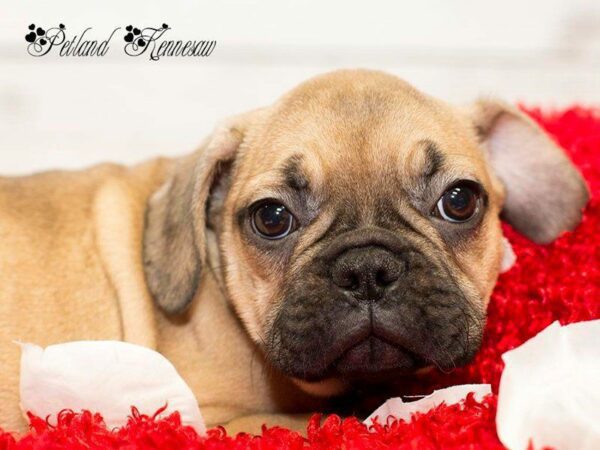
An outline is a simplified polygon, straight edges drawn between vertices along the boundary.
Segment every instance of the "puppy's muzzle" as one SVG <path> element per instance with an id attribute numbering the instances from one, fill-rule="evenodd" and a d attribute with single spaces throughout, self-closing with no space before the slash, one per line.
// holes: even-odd
<path id="1" fill-rule="evenodd" d="M 470 359 L 479 346 L 482 316 L 467 299 L 455 282 L 440 255 L 428 256 L 410 240 L 385 230 L 363 229 L 345 233 L 335 239 L 308 265 L 288 283 L 288 291 L 272 327 L 268 350 L 275 366 L 295 377 L 310 380 L 333 376 L 376 381 L 393 375 L 411 373 L 420 368 L 433 364 L 443 368 L 451 368 Z"/>

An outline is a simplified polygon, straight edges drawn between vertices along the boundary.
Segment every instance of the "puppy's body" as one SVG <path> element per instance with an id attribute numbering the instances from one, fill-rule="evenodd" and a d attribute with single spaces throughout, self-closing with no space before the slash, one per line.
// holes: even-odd
<path id="1" fill-rule="evenodd" d="M 496 102 L 482 102 L 461 111 L 425 96 L 395 77 L 365 70 L 333 73 L 305 83 L 271 107 L 238 116 L 216 130 L 197 153 L 180 159 L 159 159 L 129 168 L 109 164 L 78 172 L 52 172 L 26 177 L 0 179 L 0 419 L 0 427 L 23 429 L 18 399 L 19 340 L 44 345 L 81 339 L 118 339 L 158 349 L 173 362 L 195 393 L 208 425 L 229 423 L 232 429 L 249 429 L 267 420 L 292 425 L 273 413 L 296 414 L 324 408 L 326 398 L 359 383 L 383 382 L 427 365 L 450 367 L 467 361 L 478 348 L 487 303 L 499 270 L 502 253 L 499 215 L 501 211 L 516 228 L 532 238 L 545 243 L 577 224 L 587 197 L 584 183 L 565 156 L 535 125 L 517 111 Z M 477 206 L 469 217 L 454 224 L 438 215 L 440 200 L 461 192 L 471 192 Z M 294 219 L 286 233 L 271 238 L 256 231 L 256 211 L 266 205 L 278 214 L 289 210 Z"/>
<path id="2" fill-rule="evenodd" d="M 44 346 L 74 340 L 124 340 L 158 350 L 173 362 L 200 402 L 205 420 L 212 425 L 229 423 L 233 419 L 259 413 L 292 412 L 311 405 L 291 382 L 265 368 L 263 358 L 239 325 L 238 320 L 222 296 L 210 272 L 206 272 L 193 309 L 187 318 L 169 319 L 156 308 L 145 283 L 141 257 L 145 211 L 149 196 L 162 184 L 174 167 L 174 160 L 158 159 L 130 168 L 114 165 L 103 165 L 77 172 L 56 171 L 31 176 L 0 179 L 0 272 L 2 276 L 0 284 L 0 406 L 0 427 L 9 430 L 24 430 L 26 423 L 19 408 L 18 390 L 20 350 L 15 341 L 30 342 Z"/>
<path id="3" fill-rule="evenodd" d="M 20 350 L 14 341 L 33 342 L 42 345 L 82 339 L 123 339 L 156 348 L 156 330 L 152 303 L 145 287 L 138 254 L 143 223 L 144 201 L 163 176 L 165 163 L 161 161 L 130 169 L 106 165 L 79 172 L 51 172 L 25 177 L 0 179 L 0 274 L 0 362 L 2 369 L 0 425 L 9 429 L 22 429 L 23 422 L 18 407 L 18 382 Z M 120 259 L 121 268 L 112 266 L 110 259 Z M 138 278 L 130 277 L 137 272 Z"/>

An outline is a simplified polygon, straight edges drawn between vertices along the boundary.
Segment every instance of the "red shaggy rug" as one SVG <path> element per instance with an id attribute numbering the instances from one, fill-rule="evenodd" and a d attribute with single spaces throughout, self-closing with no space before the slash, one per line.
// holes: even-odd
<path id="1" fill-rule="evenodd" d="M 574 108 L 547 114 L 535 109 L 527 110 L 567 151 L 587 179 L 592 195 L 583 222 L 574 233 L 568 233 L 549 246 L 535 245 L 509 228 L 505 230 L 518 258 L 515 267 L 501 277 L 489 307 L 489 318 L 482 349 L 471 364 L 450 374 L 435 373 L 408 389 L 418 393 L 427 393 L 436 388 L 465 383 L 491 383 L 496 393 L 503 366 L 501 354 L 519 345 L 557 319 L 563 324 L 600 318 L 600 249 L 597 234 L 600 229 L 600 110 Z M 440 406 L 427 413 L 414 416 L 410 422 L 394 421 L 368 429 L 355 418 L 341 420 L 337 415 L 325 418 L 315 415 L 309 425 L 307 440 L 294 432 L 279 428 L 264 429 L 259 438 L 243 434 L 231 438 L 220 428 L 210 430 L 207 437 L 201 438 L 191 428 L 182 426 L 176 413 L 160 421 L 139 414 L 134 410 L 127 426 L 117 430 L 107 430 L 100 416 L 85 412 L 81 414 L 62 412 L 56 427 L 48 426 L 44 420 L 32 416 L 30 433 L 22 437 L 0 432 L 0 449 L 243 449 L 342 449 L 503 449 L 496 435 L 495 427 L 496 395 L 491 395 L 481 403 L 470 397 L 461 405 Z M 544 208 L 544 198 L 539 198 L 539 207 Z"/>

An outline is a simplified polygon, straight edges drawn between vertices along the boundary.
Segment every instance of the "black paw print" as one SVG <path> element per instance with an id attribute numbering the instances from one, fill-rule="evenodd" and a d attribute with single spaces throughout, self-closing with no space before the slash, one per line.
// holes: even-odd
<path id="1" fill-rule="evenodd" d="M 129 25 L 124 28 L 129 32 L 125 35 L 124 40 L 127 42 L 133 42 L 135 38 L 135 36 L 137 36 L 141 34 L 141 30 L 138 28 L 131 25 Z"/>
<path id="2" fill-rule="evenodd" d="M 25 40 L 30 43 L 38 45 L 44 46 L 49 43 L 48 32 L 41 27 L 37 27 L 33 23 L 28 26 L 29 31 L 25 36 Z M 60 22 L 58 29 L 64 34 L 65 25 Z M 52 34 L 56 37 L 55 28 L 50 28 L 51 35 Z"/>
<path id="3" fill-rule="evenodd" d="M 31 43 L 35 42 L 36 38 L 36 33 L 33 31 L 31 31 L 25 35 L 25 39 L 26 41 Z M 28 28 L 29 30 L 35 30 L 35 24 L 31 24 Z"/>
<path id="4" fill-rule="evenodd" d="M 124 36 L 124 40 L 129 43 L 130 43 L 134 42 L 137 38 L 136 42 L 138 46 L 143 47 L 147 44 L 146 43 L 144 39 L 141 35 L 141 30 L 138 28 L 131 25 L 129 25 L 124 28 L 129 32 Z M 138 39 L 137 36 L 141 36 Z"/>
<path id="5" fill-rule="evenodd" d="M 25 39 L 27 42 L 34 43 L 39 38 L 39 44 L 44 45 L 48 42 L 44 38 L 47 32 L 42 28 L 38 26 L 37 30 L 35 24 L 29 24 L 28 29 L 33 31 L 31 31 L 25 35 Z M 61 24 L 63 28 L 65 27 Z"/>

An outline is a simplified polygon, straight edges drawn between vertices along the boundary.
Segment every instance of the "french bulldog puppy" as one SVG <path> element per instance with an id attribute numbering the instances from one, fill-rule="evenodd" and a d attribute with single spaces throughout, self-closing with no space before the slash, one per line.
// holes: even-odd
<path id="1" fill-rule="evenodd" d="M 77 172 L 53 172 L 0 180 L 0 425 L 12 429 L 25 427 L 18 405 L 19 352 L 13 340 L 45 344 L 84 339 L 122 339 L 156 349 L 170 359 L 194 391 L 208 425 L 225 424 L 232 431 L 256 431 L 262 423 L 302 427 L 303 414 L 328 408 L 331 399 L 370 385 L 381 386 L 432 366 L 446 371 L 468 362 L 479 349 L 489 299 L 500 269 L 503 252 L 501 217 L 530 239 L 545 244 L 578 224 L 588 196 L 584 180 L 562 150 L 530 119 L 512 106 L 493 100 L 481 100 L 467 107 L 456 107 L 427 96 L 395 76 L 367 70 L 344 70 L 322 75 L 301 84 L 272 105 L 231 118 L 218 127 L 196 153 L 177 159 L 157 159 L 132 167 L 104 165 Z"/>

